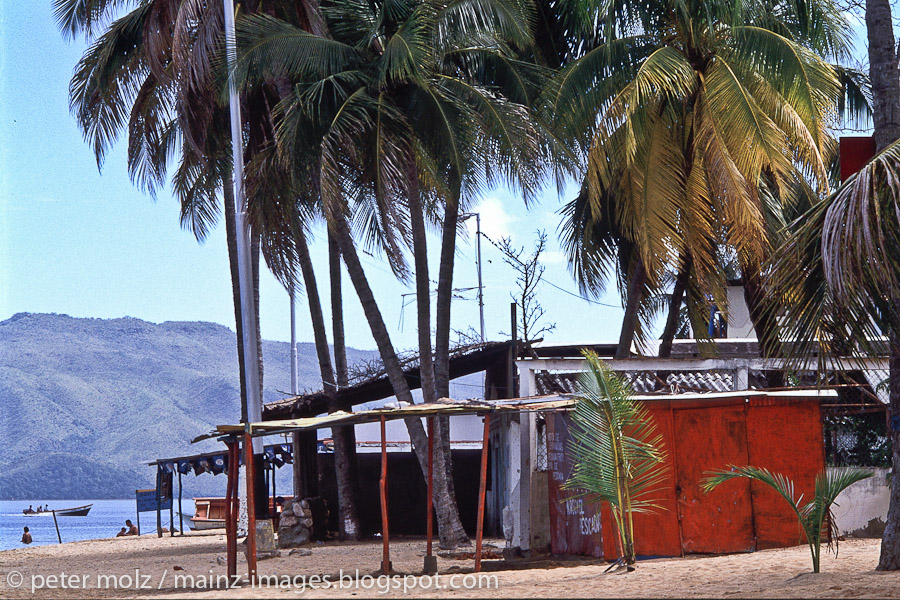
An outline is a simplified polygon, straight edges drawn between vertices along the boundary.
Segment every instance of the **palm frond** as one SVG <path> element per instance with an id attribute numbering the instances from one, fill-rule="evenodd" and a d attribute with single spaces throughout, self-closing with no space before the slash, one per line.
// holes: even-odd
<path id="1" fill-rule="evenodd" d="M 630 386 L 600 361 L 595 353 L 584 351 L 588 367 L 579 378 L 580 393 L 572 419 L 571 437 L 568 450 L 574 465 L 572 474 L 562 487 L 575 491 L 575 495 L 601 501 L 609 504 L 616 522 L 626 563 L 632 564 L 635 558 L 632 519 L 632 513 L 653 512 L 664 508 L 658 498 L 669 474 L 665 465 L 666 453 L 662 446 L 662 437 L 646 407 L 632 399 Z"/>

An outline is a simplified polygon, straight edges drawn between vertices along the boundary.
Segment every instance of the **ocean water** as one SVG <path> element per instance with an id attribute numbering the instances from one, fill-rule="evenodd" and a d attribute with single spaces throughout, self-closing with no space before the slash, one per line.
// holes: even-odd
<path id="1" fill-rule="evenodd" d="M 115 500 L 38 500 L 0 501 L 0 550 L 5 550 L 24 547 L 20 540 L 25 526 L 29 527 L 33 540 L 32 546 L 58 543 L 57 533 L 52 515 L 24 516 L 21 511 L 32 505 L 35 509 L 40 505 L 48 504 L 52 510 L 94 504 L 87 517 L 67 517 L 57 516 L 60 535 L 63 542 L 67 542 L 114 537 L 124 525 L 127 518 L 137 523 L 135 499 Z M 140 516 L 141 531 L 145 534 L 155 532 L 156 524 L 156 512 L 142 512 Z M 165 509 L 162 516 L 163 527 L 169 527 L 169 512 Z M 184 506 L 186 512 L 194 506 L 189 499 Z M 175 506 L 174 518 L 176 529 L 178 526 L 178 514 Z M 184 528 L 188 530 L 188 523 L 186 518 Z"/>

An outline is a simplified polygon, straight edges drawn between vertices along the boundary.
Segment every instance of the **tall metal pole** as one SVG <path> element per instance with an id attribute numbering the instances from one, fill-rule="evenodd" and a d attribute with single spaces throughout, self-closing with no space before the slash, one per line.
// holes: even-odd
<path id="1" fill-rule="evenodd" d="M 485 340 L 484 321 L 483 284 L 482 286 L 482 266 L 481 243 L 480 213 L 475 213 L 476 220 L 477 255 L 478 289 L 478 295 L 480 319 L 480 336 L 482 344 Z"/>
<path id="2" fill-rule="evenodd" d="M 290 333 L 291 355 L 291 394 L 297 397 L 298 393 L 297 368 L 298 370 L 298 354 L 296 342 L 295 315 L 295 298 L 293 285 L 292 284 L 289 291 L 290 297 Z"/>
<path id="3" fill-rule="evenodd" d="M 247 413 L 249 422 L 261 422 L 262 404 L 260 390 L 258 342 L 256 327 L 256 309 L 253 291 L 252 260 L 250 249 L 250 231 L 246 216 L 247 212 L 246 201 L 243 190 L 243 150 L 240 102 L 234 78 L 233 67 L 237 59 L 233 0 L 224 0 L 226 59 L 229 72 L 229 101 L 233 164 L 232 176 L 234 189 L 238 264 L 238 282 L 241 311 L 245 388 L 247 392 Z M 254 438 L 252 443 L 254 455 L 264 452 L 261 438 Z"/>

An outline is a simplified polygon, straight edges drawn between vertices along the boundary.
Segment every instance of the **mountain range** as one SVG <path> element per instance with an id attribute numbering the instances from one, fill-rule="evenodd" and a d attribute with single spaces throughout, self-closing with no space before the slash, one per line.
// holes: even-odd
<path id="1" fill-rule="evenodd" d="M 66 315 L 19 313 L 0 323 L 0 437 L 5 445 L 0 457 L 0 499 L 132 498 L 136 489 L 155 486 L 155 470 L 146 465 L 147 461 L 222 449 L 223 445 L 213 440 L 191 445 L 190 440 L 220 424 L 240 421 L 240 393 L 235 332 L 222 325 L 205 322 L 167 322 L 156 324 L 134 318 L 105 319 L 75 318 Z M 290 389 L 290 343 L 263 341 L 265 403 L 285 397 Z M 298 344 L 298 389 L 316 390 L 321 386 L 313 343 Z M 186 497 L 224 494 L 224 477 L 188 475 L 184 480 Z M 372 360 L 376 353 L 348 348 L 348 362 Z M 289 481 L 289 469 L 281 469 L 279 480 Z"/>

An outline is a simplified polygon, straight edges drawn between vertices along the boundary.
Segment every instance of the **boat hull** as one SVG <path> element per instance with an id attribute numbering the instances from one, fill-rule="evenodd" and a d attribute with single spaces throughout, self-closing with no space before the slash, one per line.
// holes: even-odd
<path id="1" fill-rule="evenodd" d="M 54 513 L 58 516 L 87 516 L 93 505 L 92 504 L 82 506 L 56 510 L 33 512 L 29 513 L 25 512 L 21 513 L 25 516 L 33 517 L 40 516 L 52 516 Z"/>
<path id="2" fill-rule="evenodd" d="M 225 519 L 200 519 L 192 518 L 189 525 L 191 530 L 200 530 L 223 529 L 225 528 Z"/>

